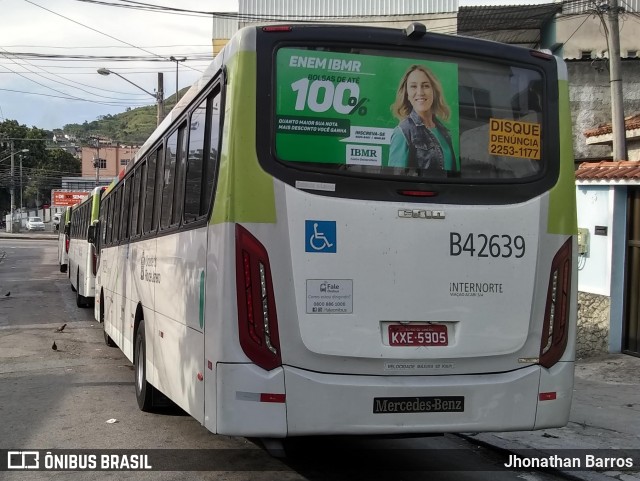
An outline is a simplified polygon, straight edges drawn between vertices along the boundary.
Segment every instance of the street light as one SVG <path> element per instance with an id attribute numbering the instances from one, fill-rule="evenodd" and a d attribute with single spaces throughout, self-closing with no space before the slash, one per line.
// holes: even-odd
<path id="1" fill-rule="evenodd" d="M 0 160 L 0 162 L 2 162 L 10 158 L 17 153 L 24 153 L 29 152 L 29 149 L 23 149 L 19 151 L 14 151 L 9 155 Z"/>
<path id="2" fill-rule="evenodd" d="M 23 205 L 23 155 L 19 154 L 20 162 L 20 207 L 21 217 L 22 219 Z M 28 149 L 24 149 L 19 152 L 22 153 L 28 152 Z"/>
<path id="3" fill-rule="evenodd" d="M 178 84 L 178 63 L 186 61 L 186 57 L 179 58 L 173 57 L 175 56 L 170 56 L 169 60 L 176 62 L 176 105 L 178 101 L 178 93 L 179 89 Z"/>
<path id="4" fill-rule="evenodd" d="M 155 94 L 150 92 L 116 72 L 110 70 L 106 68 L 100 68 L 96 71 L 101 75 L 107 76 L 108 75 L 113 74 L 119 77 L 141 90 L 150 95 L 156 99 L 157 107 L 157 126 L 161 123 L 164 117 L 163 80 L 163 74 L 158 72 L 158 88 Z"/>

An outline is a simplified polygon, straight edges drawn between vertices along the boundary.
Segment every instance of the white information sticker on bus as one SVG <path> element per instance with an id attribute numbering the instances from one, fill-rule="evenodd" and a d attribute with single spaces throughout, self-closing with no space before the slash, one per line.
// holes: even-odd
<path id="1" fill-rule="evenodd" d="M 351 314 L 353 311 L 353 280 L 349 279 L 330 280 L 324 279 L 308 279 L 306 282 L 306 312 L 309 314 Z"/>

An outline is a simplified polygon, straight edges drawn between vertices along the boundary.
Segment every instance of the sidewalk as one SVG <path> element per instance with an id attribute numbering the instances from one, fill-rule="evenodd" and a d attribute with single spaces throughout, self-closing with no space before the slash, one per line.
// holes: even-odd
<path id="1" fill-rule="evenodd" d="M 534 450 L 543 456 L 561 455 L 562 450 L 587 450 L 598 457 L 598 451 L 616 449 L 622 450 L 621 457 L 633 456 L 635 465 L 640 464 L 640 403 L 640 358 L 621 354 L 611 354 L 605 356 L 576 361 L 574 393 L 569 423 L 566 427 L 527 432 L 488 433 L 465 435 L 468 440 L 507 451 Z M 640 481 L 640 471 L 593 470 L 589 471 L 564 470 L 559 468 L 563 475 L 573 479 L 588 481 L 610 481 L 614 479 L 622 481 Z"/>
<path id="2" fill-rule="evenodd" d="M 13 233 L 6 232 L 5 230 L 0 230 L 0 239 L 6 238 L 13 239 L 28 239 L 43 240 L 58 239 L 58 231 L 36 231 L 32 232 L 24 231 Z"/>

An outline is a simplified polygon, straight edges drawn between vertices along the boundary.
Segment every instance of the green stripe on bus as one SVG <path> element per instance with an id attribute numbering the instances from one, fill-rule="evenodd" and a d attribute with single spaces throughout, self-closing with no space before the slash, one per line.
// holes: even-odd
<path id="1" fill-rule="evenodd" d="M 573 235 L 577 233 L 576 193 L 572 141 L 573 137 L 571 123 L 563 120 L 570 119 L 568 84 L 567 80 L 560 80 L 559 85 L 559 113 L 560 123 L 559 127 L 560 151 L 560 170 L 558 182 L 550 191 L 547 232 L 553 234 Z"/>
<path id="2" fill-rule="evenodd" d="M 228 76 L 222 149 L 220 159 L 220 164 L 214 208 L 211 220 L 212 224 L 231 222 L 276 223 L 276 215 L 274 185 L 273 178 L 260 167 L 256 152 L 256 52 L 238 52 L 228 64 Z"/>
<path id="3" fill-rule="evenodd" d="M 205 274 L 203 269 L 200 274 L 199 305 L 199 325 L 202 330 L 204 327 L 204 313 L 205 291 Z"/>
<path id="4" fill-rule="evenodd" d="M 92 203 L 91 218 L 91 222 L 93 225 L 93 222 L 98 220 L 99 216 L 99 212 L 101 195 L 101 191 L 97 192 L 94 196 L 93 194 Z"/>

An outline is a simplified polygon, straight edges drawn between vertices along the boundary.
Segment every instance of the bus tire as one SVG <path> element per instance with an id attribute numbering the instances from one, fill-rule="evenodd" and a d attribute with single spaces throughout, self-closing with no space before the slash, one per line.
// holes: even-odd
<path id="1" fill-rule="evenodd" d="M 77 307 L 82 308 L 84 308 L 88 306 L 87 298 L 79 294 L 79 273 L 78 271 L 77 278 L 77 285 L 76 289 L 74 289 L 76 292 L 76 303 Z"/>
<path id="2" fill-rule="evenodd" d="M 136 397 L 139 409 L 145 412 L 151 412 L 153 409 L 153 394 L 154 388 L 147 382 L 146 375 L 146 342 L 144 320 L 141 320 L 136 335 L 134 350 L 134 361 L 135 383 Z"/>
<path id="3" fill-rule="evenodd" d="M 64 273 L 67 272 L 67 266 L 65 263 L 64 265 L 60 265 L 60 272 Z"/>
<path id="4" fill-rule="evenodd" d="M 115 343 L 112 339 L 106 332 L 105 326 L 104 309 L 104 298 L 102 294 L 101 293 L 100 302 L 100 321 L 102 324 L 103 328 L 103 332 L 105 343 L 107 346 L 112 347 L 116 347 Z"/>

